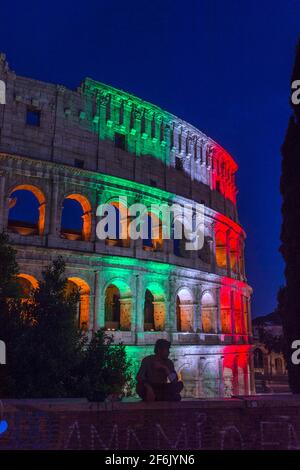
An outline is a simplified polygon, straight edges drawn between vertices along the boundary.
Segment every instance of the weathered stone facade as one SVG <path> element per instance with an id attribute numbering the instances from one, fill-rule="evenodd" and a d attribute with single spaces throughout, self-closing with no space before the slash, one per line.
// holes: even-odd
<path id="1" fill-rule="evenodd" d="M 234 177 L 237 167 L 231 156 L 214 141 L 189 124 L 166 112 L 129 94 L 88 79 L 74 92 L 63 87 L 17 76 L 10 69 L 3 55 L 0 60 L 0 78 L 6 86 L 6 105 L 0 105 L 0 230 L 8 231 L 12 242 L 16 247 L 23 281 L 35 285 L 46 265 L 60 254 L 66 261 L 69 280 L 80 288 L 79 322 L 91 332 L 102 326 L 124 342 L 137 367 L 141 358 L 153 349 L 153 345 L 160 336 L 172 340 L 172 354 L 178 371 L 184 382 L 186 396 L 224 396 L 253 393 L 254 389 L 251 360 L 251 344 L 250 288 L 246 282 L 243 254 L 245 234 L 238 221 Z M 127 205 L 140 202 L 150 208 L 151 204 L 174 203 L 194 205 L 199 202 L 205 205 L 205 242 L 200 252 L 175 250 L 173 240 L 155 240 L 148 246 L 143 240 L 101 241 L 96 236 L 96 209 L 100 203 L 116 204 L 119 196 L 127 197 Z M 33 224 L 10 220 L 10 211 L 18 199 L 15 194 L 22 194 L 27 191 L 33 193 L 38 205 L 38 220 Z M 82 209 L 82 229 L 73 231 L 62 228 L 62 209 L 66 200 L 76 201 Z"/>

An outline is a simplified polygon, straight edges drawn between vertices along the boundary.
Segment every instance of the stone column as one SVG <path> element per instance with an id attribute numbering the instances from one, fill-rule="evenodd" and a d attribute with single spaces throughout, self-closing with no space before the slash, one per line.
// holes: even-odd
<path id="1" fill-rule="evenodd" d="M 101 95 L 99 98 L 99 117 L 100 115 L 99 122 L 99 139 L 101 139 L 101 140 L 105 138 L 106 128 L 106 115 L 107 99 L 105 96 Z"/>
<path id="2" fill-rule="evenodd" d="M 90 313 L 90 324 L 92 327 L 92 331 L 97 331 L 100 327 L 100 321 L 99 323 L 100 318 L 100 314 L 99 310 L 100 306 L 100 273 L 97 271 L 95 271 L 94 282 L 94 303 L 93 310 L 93 314 L 92 318 Z"/>
<path id="3" fill-rule="evenodd" d="M 197 299 L 193 305 L 193 318 L 194 332 L 199 332 L 200 330 L 200 305 Z"/>
<path id="4" fill-rule="evenodd" d="M 96 310 L 95 314 L 96 320 L 96 328 L 104 328 L 105 326 L 105 305 L 104 298 L 102 298 L 102 285 L 103 281 L 102 276 L 102 269 L 97 272 L 96 285 L 96 289 L 95 293 L 96 299 Z"/>
<path id="5" fill-rule="evenodd" d="M 247 311 L 248 330 L 248 335 L 253 335 L 252 327 L 251 310 L 250 298 L 247 297 L 246 299 Z"/>
<path id="6" fill-rule="evenodd" d="M 233 289 L 230 293 L 230 307 L 231 325 L 231 333 L 234 334 L 235 334 L 235 321 L 234 314 L 235 316 L 234 305 L 234 293 Z"/>
<path id="7" fill-rule="evenodd" d="M 58 236 L 60 229 L 60 222 L 59 218 L 62 212 L 58 210 L 58 202 L 59 184 L 59 180 L 58 176 L 54 175 L 52 179 L 51 186 L 51 192 L 52 190 L 50 205 L 49 203 L 50 209 L 50 220 L 49 235 L 53 236 L 54 237 Z"/>
<path id="8" fill-rule="evenodd" d="M 230 254 L 230 230 L 227 230 L 226 235 L 226 254 L 227 272 L 227 276 L 230 277 L 231 277 L 231 271 Z"/>
<path id="9" fill-rule="evenodd" d="M 223 365 L 224 357 L 222 356 L 220 356 L 219 360 L 218 358 L 219 374 L 219 395 L 220 397 L 224 397 L 225 393 L 224 374 L 223 373 Z"/>
<path id="10" fill-rule="evenodd" d="M 248 329 L 247 326 L 247 321 L 245 321 L 245 313 L 244 309 L 245 307 L 244 298 L 243 294 L 238 294 L 240 295 L 241 313 L 240 311 L 241 317 L 241 322 L 242 334 L 247 334 Z"/>
<path id="11" fill-rule="evenodd" d="M 139 274 L 134 277 L 136 281 L 135 292 L 136 292 L 135 299 L 133 317 L 134 321 L 132 321 L 132 328 L 136 334 L 136 340 L 142 339 L 144 331 L 144 302 L 142 285 L 142 281 Z"/>
<path id="12" fill-rule="evenodd" d="M 222 332 L 221 312 L 220 295 L 221 288 L 219 287 L 215 289 L 216 300 L 217 306 L 216 310 L 217 320 L 217 327 L 216 329 L 218 334 L 221 334 Z"/>

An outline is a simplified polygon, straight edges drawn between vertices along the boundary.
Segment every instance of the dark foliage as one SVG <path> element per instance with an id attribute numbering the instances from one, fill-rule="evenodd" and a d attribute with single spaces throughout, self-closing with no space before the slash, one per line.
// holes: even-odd
<path id="1" fill-rule="evenodd" d="M 9 245 L 6 235 L 0 235 L 0 259 L 5 260 L 5 268 L 1 263 L 0 272 L 0 326 L 1 338 L 7 345 L 7 364 L 0 367 L 0 392 L 2 397 L 28 398 L 84 396 L 93 399 L 102 399 L 111 394 L 120 395 L 126 386 L 130 385 L 129 362 L 126 357 L 125 347 L 121 344 L 113 345 L 113 339 L 101 331 L 97 332 L 89 342 L 86 334 L 78 329 L 76 320 L 79 292 L 73 292 L 66 296 L 66 288 L 65 264 L 62 258 L 55 259 L 44 272 L 38 287 L 28 299 L 22 299 L 17 281 L 18 267 L 15 257 L 15 252 Z"/>

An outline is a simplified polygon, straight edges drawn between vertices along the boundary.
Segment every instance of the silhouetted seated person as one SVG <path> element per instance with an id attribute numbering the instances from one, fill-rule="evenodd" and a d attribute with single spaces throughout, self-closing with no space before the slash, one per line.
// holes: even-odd
<path id="1" fill-rule="evenodd" d="M 137 384 L 136 389 L 137 393 L 143 400 L 148 402 L 157 401 L 180 401 L 181 399 L 180 393 L 183 388 L 183 383 L 179 380 L 172 361 L 168 358 L 170 351 L 170 342 L 164 339 L 157 339 L 154 350 L 155 354 L 145 357 L 142 361 L 141 366 L 137 375 Z"/>

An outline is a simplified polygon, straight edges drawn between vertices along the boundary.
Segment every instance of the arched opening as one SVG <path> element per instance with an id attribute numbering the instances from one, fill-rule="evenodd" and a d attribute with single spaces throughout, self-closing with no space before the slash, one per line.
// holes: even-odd
<path id="1" fill-rule="evenodd" d="M 118 330 L 120 326 L 120 292 L 118 288 L 113 285 L 107 287 L 105 294 L 105 328 L 108 330 Z"/>
<path id="2" fill-rule="evenodd" d="M 238 334 L 244 334 L 244 321 L 242 313 L 242 300 L 241 296 L 237 292 L 234 296 L 234 315 L 235 333 Z"/>
<path id="3" fill-rule="evenodd" d="M 230 260 L 230 266 L 231 270 L 233 273 L 237 273 L 238 271 L 238 252 L 237 239 L 235 238 L 230 238 L 229 244 Z"/>
<path id="4" fill-rule="evenodd" d="M 87 330 L 89 323 L 90 298 L 90 290 L 89 286 L 86 281 L 82 280 L 81 278 L 75 277 L 69 277 L 67 281 L 65 292 L 67 296 L 75 292 L 78 292 L 80 297 L 77 307 L 77 323 L 79 328 L 83 330 Z"/>
<path id="5" fill-rule="evenodd" d="M 203 246 L 198 252 L 198 256 L 201 261 L 206 264 L 210 264 L 211 262 L 211 254 L 210 237 L 206 236 L 205 235 L 204 240 Z"/>
<path id="6" fill-rule="evenodd" d="M 160 219 L 154 213 L 149 213 L 144 216 L 145 217 L 144 222 L 143 229 L 147 235 L 143 235 L 143 249 L 146 251 L 161 251 L 163 248 L 163 241 L 162 224 Z"/>
<path id="7" fill-rule="evenodd" d="M 243 296 L 242 297 L 242 311 L 243 329 L 244 329 L 243 333 L 245 334 L 249 334 L 250 329 L 249 328 L 249 301 L 247 297 Z"/>
<path id="8" fill-rule="evenodd" d="M 154 297 L 152 293 L 147 289 L 145 293 L 144 312 L 144 331 L 154 331 Z"/>
<path id="9" fill-rule="evenodd" d="M 176 309 L 177 327 L 177 331 L 185 332 L 189 332 L 193 331 L 193 325 L 194 319 L 193 310 L 194 308 L 193 303 L 193 299 L 192 295 L 188 289 L 184 288 L 179 290 L 176 299 Z"/>
<path id="10" fill-rule="evenodd" d="M 221 323 L 222 333 L 226 334 L 230 334 L 231 332 L 231 292 L 229 288 L 224 286 L 221 289 L 220 297 L 221 319 Z"/>
<path id="11" fill-rule="evenodd" d="M 205 333 L 215 333 L 216 327 L 215 323 L 216 321 L 215 319 L 216 307 L 215 303 L 214 298 L 210 292 L 206 292 L 202 295 L 201 304 L 201 313 L 202 331 Z"/>
<path id="12" fill-rule="evenodd" d="M 239 271 L 241 276 L 244 276 L 245 272 L 244 259 L 244 254 L 243 241 L 241 240 L 240 239 L 238 252 L 239 264 Z"/>
<path id="13" fill-rule="evenodd" d="M 65 238 L 69 240 L 82 240 L 86 241 L 90 240 L 91 232 L 91 224 L 92 220 L 91 213 L 91 206 L 88 200 L 83 196 L 79 194 L 71 194 L 64 199 L 61 218 L 61 237 Z"/>
<path id="14" fill-rule="evenodd" d="M 275 357 L 275 368 L 276 374 L 283 374 L 283 362 L 281 358 L 277 357 L 276 359 Z"/>
<path id="15" fill-rule="evenodd" d="M 163 331 L 165 328 L 165 298 L 162 290 L 159 285 L 153 284 L 147 287 L 145 292 L 144 307 L 144 331 Z"/>
<path id="16" fill-rule="evenodd" d="M 43 235 L 45 227 L 45 212 L 46 208 L 44 195 L 40 189 L 31 185 L 19 185 L 13 189 L 9 196 L 8 230 L 21 235 Z"/>
<path id="17" fill-rule="evenodd" d="M 202 390 L 203 396 L 208 397 L 214 397 L 218 395 L 219 375 L 219 371 L 217 365 L 218 364 L 211 361 L 205 361 L 205 363 L 201 372 L 202 386 Z"/>
<path id="18" fill-rule="evenodd" d="M 224 397 L 231 397 L 233 393 L 233 376 L 232 369 L 229 367 L 224 366 L 223 371 L 223 375 L 224 393 Z"/>
<path id="19" fill-rule="evenodd" d="M 218 231 L 216 234 L 216 262 L 217 266 L 223 269 L 227 269 L 227 263 L 226 242 L 226 236 L 224 232 Z"/>
<path id="20" fill-rule="evenodd" d="M 120 280 L 115 280 L 114 282 L 108 285 L 105 291 L 105 330 L 116 330 L 131 331 L 131 319 L 132 299 L 131 292 L 129 287 L 124 281 Z"/>
<path id="21" fill-rule="evenodd" d="M 129 225 L 130 220 L 127 214 L 127 210 L 126 206 L 117 201 L 113 201 L 109 203 L 115 208 L 116 226 L 116 238 L 106 238 L 105 243 L 110 246 L 117 246 L 126 248 L 130 247 L 130 239 L 128 231 Z"/>
<path id="22" fill-rule="evenodd" d="M 22 273 L 18 275 L 18 283 L 21 291 L 21 295 L 22 299 L 28 299 L 31 297 L 33 290 L 38 288 L 38 282 L 34 276 Z"/>
<path id="23" fill-rule="evenodd" d="M 264 369 L 264 356 L 262 350 L 258 348 L 257 347 L 254 351 L 253 357 L 254 359 L 254 368 L 259 369 Z"/>
<path id="24" fill-rule="evenodd" d="M 175 256 L 182 257 L 186 257 L 187 255 L 186 244 L 187 240 L 185 235 L 184 224 L 176 220 L 176 224 L 178 224 L 178 226 L 177 230 L 181 231 L 181 238 L 176 238 L 174 235 L 173 240 L 173 251 Z M 174 226 L 173 227 L 173 233 L 175 233 Z"/>

